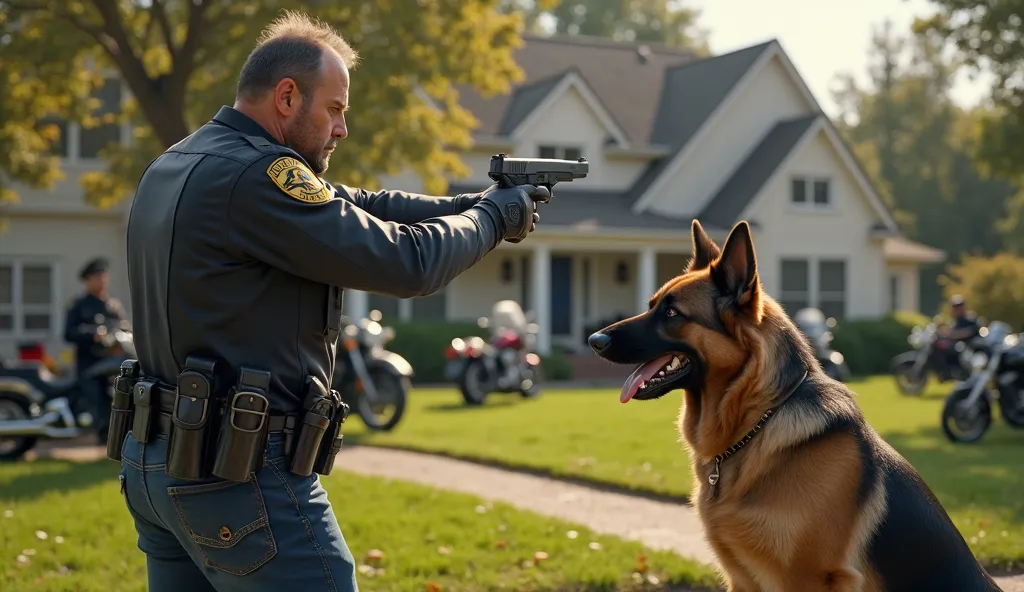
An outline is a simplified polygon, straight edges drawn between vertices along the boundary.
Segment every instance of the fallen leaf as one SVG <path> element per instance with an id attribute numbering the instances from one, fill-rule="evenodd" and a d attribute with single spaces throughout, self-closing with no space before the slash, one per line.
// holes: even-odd
<path id="1" fill-rule="evenodd" d="M 442 546 L 437 548 L 437 552 L 440 554 L 445 555 L 450 555 L 452 551 L 453 550 L 449 547 L 445 546 Z"/>
<path id="2" fill-rule="evenodd" d="M 476 513 L 480 514 L 484 514 L 487 512 L 487 508 L 485 506 L 481 505 L 477 505 L 475 508 Z"/>
<path id="3" fill-rule="evenodd" d="M 649 568 L 647 561 L 647 557 L 644 555 L 639 555 L 637 558 L 636 572 L 642 574 L 647 572 Z"/>
<path id="4" fill-rule="evenodd" d="M 360 573 L 365 575 L 372 576 L 374 571 L 375 571 L 373 567 L 365 564 L 361 564 L 356 568 Z"/>
<path id="5" fill-rule="evenodd" d="M 536 551 L 533 556 L 533 560 L 538 563 L 542 562 L 548 559 L 548 553 L 541 551 Z"/>
<path id="6" fill-rule="evenodd" d="M 28 565 L 30 561 L 29 558 L 24 555 L 19 554 L 16 559 L 17 562 L 20 567 L 23 567 Z"/>
<path id="7" fill-rule="evenodd" d="M 48 535 L 45 531 L 37 530 L 35 533 L 35 535 L 38 539 L 43 540 L 47 539 Z"/>
<path id="8" fill-rule="evenodd" d="M 443 588 L 439 585 L 432 582 L 426 582 L 426 590 L 429 592 L 442 592 Z"/>
<path id="9" fill-rule="evenodd" d="M 14 513 L 13 510 L 12 510 L 9 509 L 4 511 L 4 516 L 5 518 L 9 518 L 13 517 Z"/>
<path id="10" fill-rule="evenodd" d="M 653 586 L 658 586 L 660 583 L 660 579 L 653 575 L 654 574 L 649 574 L 647 577 L 647 582 Z"/>
<path id="11" fill-rule="evenodd" d="M 602 547 L 600 543 L 596 542 L 590 542 L 588 546 L 589 548 L 590 549 L 596 551 L 596 550 L 600 550 Z"/>
<path id="12" fill-rule="evenodd" d="M 567 537 L 570 539 L 576 539 L 578 536 L 578 532 L 574 530 L 571 530 L 567 532 Z"/>
<path id="13" fill-rule="evenodd" d="M 497 544 L 498 549 L 503 549 L 507 548 L 508 544 L 509 543 L 505 540 L 499 540 Z"/>
<path id="14" fill-rule="evenodd" d="M 62 536 L 58 535 L 54 537 L 54 542 L 58 544 L 62 544 L 64 542 L 64 538 Z"/>
<path id="15" fill-rule="evenodd" d="M 534 566 L 534 562 L 530 560 L 526 560 L 522 562 L 521 566 L 525 569 L 526 569 L 530 568 Z"/>
<path id="16" fill-rule="evenodd" d="M 379 561 L 383 559 L 384 555 L 383 551 L 376 549 L 372 549 L 367 552 L 367 558 L 372 561 Z"/>
<path id="17" fill-rule="evenodd" d="M 36 550 L 34 549 L 24 549 L 22 552 L 23 555 L 31 556 L 36 554 Z"/>

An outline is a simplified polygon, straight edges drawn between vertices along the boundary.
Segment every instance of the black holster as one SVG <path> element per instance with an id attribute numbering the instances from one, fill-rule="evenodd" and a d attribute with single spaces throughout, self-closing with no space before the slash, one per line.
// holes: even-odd
<path id="1" fill-rule="evenodd" d="M 291 472 L 301 476 L 309 476 L 313 471 L 325 433 L 327 432 L 334 417 L 334 402 L 329 392 L 315 376 L 308 375 L 305 382 L 304 416 L 300 425 L 295 446 L 292 453 L 290 468 Z"/>
<path id="2" fill-rule="evenodd" d="M 271 373 L 241 366 L 237 386 L 232 388 L 223 415 L 223 422 L 212 472 L 214 476 L 233 481 L 242 482 L 247 480 L 249 475 L 263 467 L 266 451 L 270 405 L 268 396 Z"/>
<path id="3" fill-rule="evenodd" d="M 211 443 L 216 436 L 212 429 L 217 427 L 217 414 L 216 399 L 217 387 L 215 361 L 190 355 L 186 360 L 183 371 L 179 374 L 171 418 L 172 426 L 169 437 L 166 470 L 168 476 L 186 480 L 198 480 L 208 477 L 212 458 Z M 212 417 L 215 422 L 208 426 Z"/>
<path id="4" fill-rule="evenodd" d="M 339 392 L 333 389 L 329 392 L 334 403 L 332 420 L 320 446 L 313 470 L 321 475 L 329 475 L 333 468 L 336 457 L 340 451 L 343 441 L 342 426 L 348 415 L 349 407 L 343 400 Z"/>
<path id="5" fill-rule="evenodd" d="M 153 408 L 154 401 L 158 406 L 157 413 L 159 409 L 158 386 L 154 380 L 144 379 L 136 382 L 133 391 L 133 402 L 134 410 L 133 414 L 132 431 L 133 436 L 139 443 L 148 443 L 150 435 L 155 412 Z"/>
<path id="6" fill-rule="evenodd" d="M 109 459 L 120 462 L 123 444 L 128 432 L 132 428 L 133 400 L 133 391 L 140 372 L 140 363 L 136 360 L 130 359 L 122 362 L 119 373 L 115 380 L 106 445 L 106 454 Z"/>

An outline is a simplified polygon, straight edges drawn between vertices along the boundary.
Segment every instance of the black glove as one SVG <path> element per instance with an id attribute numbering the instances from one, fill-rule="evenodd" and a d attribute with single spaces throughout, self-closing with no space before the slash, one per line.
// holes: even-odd
<path id="1" fill-rule="evenodd" d="M 459 214 L 468 210 L 477 204 L 483 197 L 483 194 L 498 187 L 495 184 L 479 193 L 470 193 L 455 195 L 452 200 L 455 214 Z"/>
<path id="2" fill-rule="evenodd" d="M 484 191 L 475 207 L 479 207 L 488 211 L 499 225 L 499 230 L 505 240 L 511 243 L 519 243 L 535 230 L 540 218 L 535 203 L 549 201 L 551 197 L 550 191 L 545 186 L 521 185 L 513 188 L 500 188 L 493 186 Z"/>

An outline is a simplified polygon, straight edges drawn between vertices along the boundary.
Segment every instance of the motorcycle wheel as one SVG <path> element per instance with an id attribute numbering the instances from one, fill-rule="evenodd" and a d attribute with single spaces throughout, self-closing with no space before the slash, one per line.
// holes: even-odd
<path id="1" fill-rule="evenodd" d="M 366 370 L 376 389 L 379 399 L 371 403 L 364 393 L 359 395 L 357 402 L 357 410 L 362 420 L 368 429 L 375 431 L 390 431 L 399 423 L 404 414 L 408 392 L 411 386 L 408 378 L 384 368 L 372 366 Z"/>
<path id="2" fill-rule="evenodd" d="M 467 364 L 459 381 L 460 391 L 466 404 L 472 406 L 479 406 L 483 404 L 492 389 L 491 384 L 494 381 L 488 375 L 488 371 L 483 361 L 479 360 L 471 360 Z"/>
<path id="3" fill-rule="evenodd" d="M 1001 386 L 999 401 L 1001 415 L 1006 423 L 1015 428 L 1024 428 L 1024 393 L 1019 393 L 1014 385 Z"/>
<path id="4" fill-rule="evenodd" d="M 923 371 L 919 374 L 913 373 L 914 362 L 908 361 L 893 367 L 892 373 L 894 377 L 898 388 L 902 394 L 910 396 L 920 395 L 926 387 L 928 380 L 928 376 L 927 371 Z"/>
<path id="5" fill-rule="evenodd" d="M 991 421 L 991 408 L 988 398 L 983 395 L 977 401 L 976 413 L 973 419 L 967 417 L 960 405 L 962 401 L 966 400 L 970 393 L 970 389 L 959 389 L 954 391 L 946 399 L 942 412 L 942 428 L 945 435 L 952 443 L 972 443 L 980 440 L 990 427 Z"/>
<path id="6" fill-rule="evenodd" d="M 532 366 L 532 372 L 525 376 L 523 383 L 529 383 L 529 385 L 520 389 L 520 394 L 522 398 L 530 399 L 539 396 L 541 389 L 541 383 L 543 380 L 543 369 L 542 365 Z"/>
<path id="7" fill-rule="evenodd" d="M 38 438 L 34 436 L 0 437 L 0 462 L 11 462 L 19 460 L 30 450 L 34 447 Z M 14 420 L 26 420 L 32 418 L 28 404 L 22 397 L 0 393 L 0 422 Z"/>

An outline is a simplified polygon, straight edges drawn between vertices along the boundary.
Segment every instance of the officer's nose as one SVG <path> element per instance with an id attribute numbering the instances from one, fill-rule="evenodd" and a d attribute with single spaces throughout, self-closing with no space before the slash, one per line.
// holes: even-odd
<path id="1" fill-rule="evenodd" d="M 595 352 L 599 353 L 607 348 L 611 341 L 611 337 L 599 331 L 592 334 L 588 339 L 588 343 Z"/>

